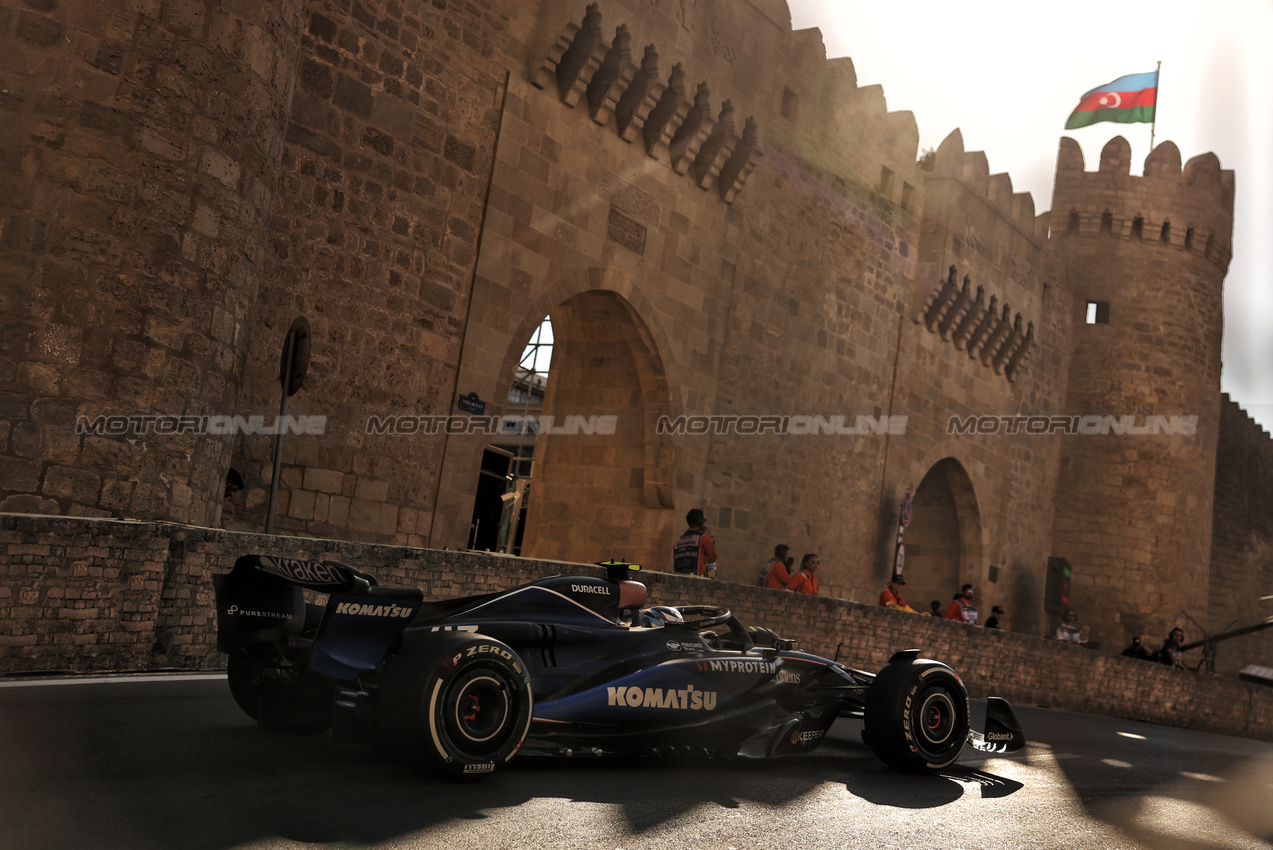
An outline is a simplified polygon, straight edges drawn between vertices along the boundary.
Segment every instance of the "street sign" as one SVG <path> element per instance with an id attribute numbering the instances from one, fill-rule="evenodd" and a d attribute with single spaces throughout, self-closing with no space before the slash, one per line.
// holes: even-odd
<path id="1" fill-rule="evenodd" d="M 482 401 L 476 392 L 471 392 L 465 395 L 462 395 L 458 398 L 457 405 L 459 409 L 465 412 L 477 415 L 484 415 L 486 402 Z"/>

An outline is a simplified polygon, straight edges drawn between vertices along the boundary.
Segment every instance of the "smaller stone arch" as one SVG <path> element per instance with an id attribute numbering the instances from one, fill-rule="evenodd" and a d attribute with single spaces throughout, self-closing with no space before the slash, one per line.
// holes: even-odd
<path id="1" fill-rule="evenodd" d="M 906 559 L 904 571 L 907 601 L 917 610 L 927 610 L 931 600 L 938 600 L 945 607 L 962 584 L 981 582 L 983 570 L 982 524 L 979 505 L 972 481 L 961 463 L 954 456 L 940 459 L 930 467 L 915 491 L 911 521 L 905 532 Z"/>

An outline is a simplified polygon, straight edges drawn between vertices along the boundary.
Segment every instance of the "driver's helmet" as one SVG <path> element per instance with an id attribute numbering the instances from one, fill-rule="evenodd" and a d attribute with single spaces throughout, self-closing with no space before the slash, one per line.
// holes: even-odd
<path id="1" fill-rule="evenodd" d="M 646 627 L 661 628 L 669 624 L 681 624 L 685 622 L 677 608 L 669 606 L 658 606 L 642 610 L 640 618 L 640 625 Z"/>

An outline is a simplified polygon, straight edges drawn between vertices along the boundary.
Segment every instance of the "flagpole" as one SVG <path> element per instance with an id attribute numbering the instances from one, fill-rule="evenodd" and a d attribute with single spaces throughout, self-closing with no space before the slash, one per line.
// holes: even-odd
<path id="1" fill-rule="evenodd" d="M 1151 138 L 1150 151 L 1152 154 L 1154 147 L 1154 141 L 1156 129 L 1157 97 L 1160 79 L 1161 61 L 1158 60 L 1155 75 L 1155 113 L 1153 121 L 1151 121 Z"/>

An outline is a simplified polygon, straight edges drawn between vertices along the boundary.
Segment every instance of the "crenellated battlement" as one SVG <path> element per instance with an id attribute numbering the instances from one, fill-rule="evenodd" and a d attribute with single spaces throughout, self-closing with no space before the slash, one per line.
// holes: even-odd
<path id="1" fill-rule="evenodd" d="M 1273 459 L 1273 437 L 1236 401 L 1232 399 L 1228 393 L 1221 393 L 1221 420 L 1224 426 L 1221 435 L 1221 448 L 1252 448 Z"/>
<path id="2" fill-rule="evenodd" d="M 1014 193 L 1011 176 L 1006 173 L 991 174 L 987 158 L 982 151 L 965 152 L 961 131 L 955 128 L 943 141 L 936 151 L 931 178 L 953 178 L 964 184 L 968 189 L 986 199 L 987 203 L 1023 232 L 1039 240 L 1046 238 L 1046 213 L 1036 216 L 1034 200 L 1029 192 Z"/>
<path id="3" fill-rule="evenodd" d="M 653 18 L 622 0 L 610 3 L 591 2 L 558 32 L 542 59 L 532 60 L 531 83 L 554 94 L 570 109 L 584 105 L 593 120 L 706 189 L 714 189 L 726 203 L 732 202 L 766 150 L 782 149 L 781 158 L 805 161 L 812 167 L 852 181 L 900 207 L 915 206 L 921 177 L 917 174 L 918 126 L 911 111 L 889 111 L 881 85 L 859 87 L 850 58 L 827 59 L 819 29 L 792 31 L 785 4 L 758 0 L 740 5 L 739 16 L 724 15 L 718 6 L 670 4 L 667 17 Z M 744 28 L 736 17 L 749 19 L 756 27 Z"/>
<path id="4" fill-rule="evenodd" d="M 1131 151 L 1128 141 L 1119 135 L 1104 146 L 1097 172 L 1085 171 L 1084 157 L 1077 141 L 1063 136 L 1059 146 L 1051 225 L 1052 238 L 1105 238 L 1158 245 L 1186 252 L 1226 270 L 1232 255 L 1234 173 L 1223 169 L 1214 153 L 1196 155 L 1181 168 L 1181 155 L 1174 142 L 1161 142 L 1146 158 L 1142 176 L 1130 175 Z"/>

